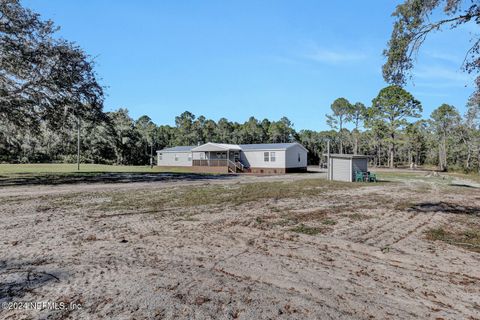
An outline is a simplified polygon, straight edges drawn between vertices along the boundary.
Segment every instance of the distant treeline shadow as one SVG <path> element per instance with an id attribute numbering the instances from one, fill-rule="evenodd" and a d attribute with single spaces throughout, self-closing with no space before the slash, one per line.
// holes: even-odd
<path id="1" fill-rule="evenodd" d="M 229 179 L 235 176 L 234 175 L 224 174 L 217 174 L 185 173 L 96 173 L 55 174 L 51 174 L 31 176 L 1 177 L 0 180 L 0 186 L 40 185 L 78 184 L 79 183 L 120 183 L 143 182 L 178 181 L 214 180 L 221 179 Z"/>
<path id="2" fill-rule="evenodd" d="M 422 213 L 436 212 L 440 212 L 452 214 L 464 214 L 480 216 L 480 207 L 466 206 L 452 203 L 444 202 L 422 202 L 424 203 L 415 204 L 407 208 L 408 211 L 412 211 Z"/>

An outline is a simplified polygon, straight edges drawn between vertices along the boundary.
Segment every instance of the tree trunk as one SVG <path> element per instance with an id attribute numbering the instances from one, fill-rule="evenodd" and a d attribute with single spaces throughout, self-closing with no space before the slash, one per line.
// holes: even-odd
<path id="1" fill-rule="evenodd" d="M 355 139 L 353 140 L 355 140 L 354 144 L 355 142 L 354 147 L 354 154 L 357 155 L 358 149 L 358 135 L 356 131 L 355 133 Z"/>
<path id="2" fill-rule="evenodd" d="M 467 157 L 465 161 L 465 169 L 468 171 L 470 169 L 471 153 L 471 149 L 469 145 L 468 144 L 467 142 Z M 479 165 L 480 167 L 480 164 Z"/>
<path id="3" fill-rule="evenodd" d="M 389 158 L 390 156 L 389 163 L 390 161 L 389 166 L 390 168 L 394 168 L 395 149 L 395 135 L 392 131 L 391 136 L 391 142 L 389 148 Z"/>
<path id="4" fill-rule="evenodd" d="M 443 171 L 443 167 L 442 152 L 442 147 L 440 144 L 438 151 L 438 155 L 439 163 L 438 168 L 439 166 L 439 171 Z"/>
<path id="5" fill-rule="evenodd" d="M 444 132 L 443 143 L 443 163 L 444 171 L 446 171 L 448 170 L 447 161 L 447 148 L 446 139 L 446 135 Z"/>
<path id="6" fill-rule="evenodd" d="M 439 148 L 439 170 L 442 171 L 447 171 L 446 146 L 446 135 L 444 132 L 442 139 L 441 144 Z"/>
<path id="7" fill-rule="evenodd" d="M 339 132 L 339 138 L 340 142 L 339 146 L 340 148 L 339 153 L 342 154 L 343 154 L 343 149 L 342 136 L 343 122 L 341 118 L 340 117 L 339 123 L 340 121 Z"/>
<path id="8" fill-rule="evenodd" d="M 381 146 L 379 142 L 377 145 L 377 166 L 380 166 L 381 164 Z"/>
<path id="9" fill-rule="evenodd" d="M 480 145 L 478 148 L 477 160 L 478 172 L 480 175 Z"/>

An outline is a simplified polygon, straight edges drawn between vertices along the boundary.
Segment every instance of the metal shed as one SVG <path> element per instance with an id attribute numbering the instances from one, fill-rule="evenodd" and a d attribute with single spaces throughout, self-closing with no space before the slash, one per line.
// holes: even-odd
<path id="1" fill-rule="evenodd" d="M 368 156 L 363 155 L 341 154 L 330 154 L 328 161 L 328 179 L 331 180 L 344 181 L 351 182 L 355 181 L 355 172 L 357 171 L 368 172 Z"/>

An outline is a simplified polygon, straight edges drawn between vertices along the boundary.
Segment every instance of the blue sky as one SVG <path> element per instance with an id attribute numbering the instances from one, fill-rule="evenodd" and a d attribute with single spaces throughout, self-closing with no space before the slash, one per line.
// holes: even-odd
<path id="1" fill-rule="evenodd" d="M 275 121 L 285 115 L 293 122 L 296 129 L 326 130 L 325 116 L 335 98 L 344 97 L 353 102 L 360 101 L 368 105 L 385 84 L 381 76 L 382 54 L 390 35 L 393 21 L 391 15 L 399 1 L 372 0 L 366 1 L 324 1 L 310 0 L 288 1 L 275 0 L 211 1 L 159 1 L 93 0 L 75 1 L 53 0 L 23 0 L 23 4 L 55 22 L 61 28 L 59 35 L 78 44 L 94 57 L 97 64 L 96 69 L 103 85 L 107 86 L 105 110 L 110 111 L 122 107 L 128 108 L 134 119 L 146 113 L 156 124 L 174 124 L 174 117 L 185 110 L 216 120 L 223 117 L 240 122 L 246 121 L 252 115 L 259 119 L 268 118 Z M 454 104 L 463 114 L 466 101 L 473 89 L 473 77 L 460 72 L 460 67 L 469 44 L 470 32 L 479 33 L 478 26 L 470 25 L 452 31 L 437 33 L 427 40 L 418 58 L 413 80 L 407 88 L 423 104 L 425 116 L 442 103 Z"/>

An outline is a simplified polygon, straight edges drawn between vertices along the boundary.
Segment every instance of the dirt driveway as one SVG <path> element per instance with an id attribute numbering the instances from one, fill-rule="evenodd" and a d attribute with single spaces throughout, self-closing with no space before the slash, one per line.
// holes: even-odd
<path id="1" fill-rule="evenodd" d="M 193 319 L 372 319 L 377 318 L 480 319 L 480 256 L 474 242 L 456 241 L 447 238 L 480 228 L 480 187 L 445 177 L 427 177 L 422 173 L 384 175 L 387 181 L 376 184 L 333 183 L 320 179 L 322 172 L 313 174 L 266 177 L 243 176 L 232 179 L 135 183 L 7 187 L 0 189 L 0 288 L 1 318 L 10 319 L 70 318 L 75 319 Z M 60 302 L 73 308 L 47 307 L 41 310 L 24 310 L 31 306 L 13 303 L 26 302 Z M 440 230 L 444 237 L 436 239 Z"/>

